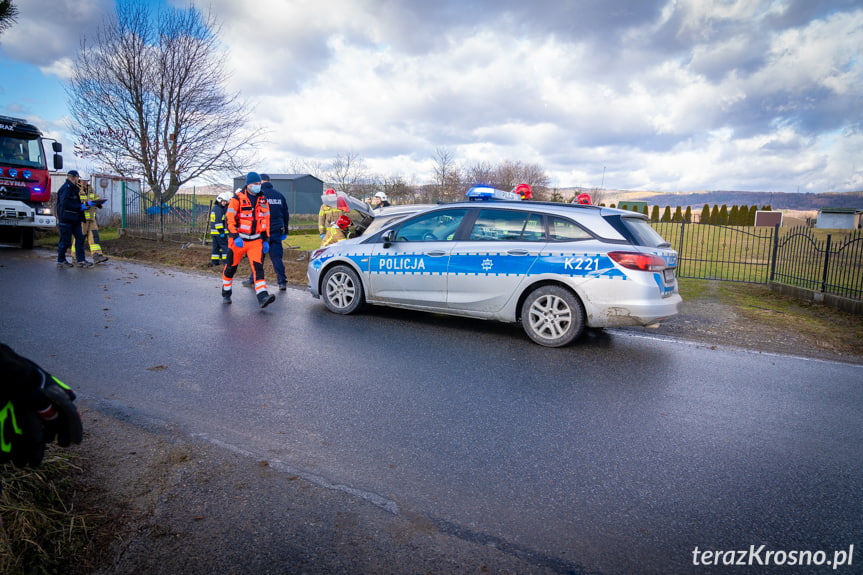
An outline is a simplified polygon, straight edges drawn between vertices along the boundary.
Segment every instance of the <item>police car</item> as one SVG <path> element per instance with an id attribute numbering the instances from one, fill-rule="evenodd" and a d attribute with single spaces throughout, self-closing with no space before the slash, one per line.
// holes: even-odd
<path id="1" fill-rule="evenodd" d="M 645 214 L 590 205 L 498 200 L 509 193 L 477 186 L 469 191 L 470 201 L 423 207 L 409 216 L 392 221 L 380 229 L 312 252 L 307 273 L 310 293 L 337 314 L 351 314 L 371 304 L 506 322 L 520 322 L 527 335 L 538 344 L 551 347 L 567 346 L 586 328 L 650 325 L 675 315 L 681 302 L 676 279 L 677 253 L 649 224 Z"/>

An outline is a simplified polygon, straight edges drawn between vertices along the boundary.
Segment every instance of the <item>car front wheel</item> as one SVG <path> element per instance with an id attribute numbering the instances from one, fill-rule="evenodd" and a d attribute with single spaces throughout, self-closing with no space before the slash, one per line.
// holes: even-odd
<path id="1" fill-rule="evenodd" d="M 327 271 L 324 277 L 322 299 L 330 311 L 340 314 L 350 314 L 356 311 L 361 307 L 364 298 L 362 285 L 358 275 L 352 268 L 342 265 L 338 265 Z"/>
<path id="2" fill-rule="evenodd" d="M 521 317 L 523 328 L 529 337 L 538 344 L 549 347 L 559 347 L 567 345 L 577 338 L 583 332 L 585 314 L 582 304 L 574 294 L 565 288 L 558 286 L 549 285 L 538 288 L 528 295 L 522 306 Z"/>

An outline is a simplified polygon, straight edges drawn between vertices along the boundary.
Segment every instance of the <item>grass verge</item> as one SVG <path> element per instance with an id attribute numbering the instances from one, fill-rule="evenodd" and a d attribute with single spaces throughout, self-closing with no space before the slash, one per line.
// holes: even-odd
<path id="1" fill-rule="evenodd" d="M 92 542 L 92 527 L 99 522 L 97 517 L 75 508 L 68 502 L 73 501 L 76 489 L 76 475 L 82 471 L 76 464 L 74 452 L 48 453 L 39 468 L 18 468 L 10 464 L 0 465 L 2 488 L 0 495 L 0 573 L 14 575 L 82 572 L 81 557 L 87 555 L 82 551 Z"/>

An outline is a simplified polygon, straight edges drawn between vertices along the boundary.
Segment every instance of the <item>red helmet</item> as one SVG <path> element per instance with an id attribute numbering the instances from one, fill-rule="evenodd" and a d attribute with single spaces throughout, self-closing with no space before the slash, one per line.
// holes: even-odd
<path id="1" fill-rule="evenodd" d="M 580 204 L 586 205 L 590 205 L 592 202 L 590 195 L 586 193 L 582 193 L 577 196 L 577 203 Z"/>
<path id="2" fill-rule="evenodd" d="M 347 230 L 352 223 L 351 219 L 345 215 L 341 215 L 337 221 L 336 225 L 343 230 Z"/>
<path id="3" fill-rule="evenodd" d="M 333 189 L 328 189 L 323 193 L 326 195 L 332 195 L 336 194 L 335 190 Z"/>
<path id="4" fill-rule="evenodd" d="M 521 183 L 515 187 L 514 192 L 520 195 L 523 200 L 531 200 L 533 196 L 532 193 L 532 189 L 530 185 L 525 183 Z"/>

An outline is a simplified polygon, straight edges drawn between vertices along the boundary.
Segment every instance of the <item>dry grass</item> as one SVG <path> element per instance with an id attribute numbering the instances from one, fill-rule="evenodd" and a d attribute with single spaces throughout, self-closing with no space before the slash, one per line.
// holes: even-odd
<path id="1" fill-rule="evenodd" d="M 73 452 L 59 451 L 54 455 L 49 451 L 40 468 L 17 468 L 10 464 L 0 466 L 2 474 L 2 492 L 0 496 L 0 518 L 2 525 L 0 532 L 0 573 L 9 574 L 71 573 L 81 566 L 79 557 L 82 550 L 91 542 L 90 523 L 95 521 L 95 517 L 69 504 L 74 498 L 76 477 L 82 470 L 75 464 Z"/>

